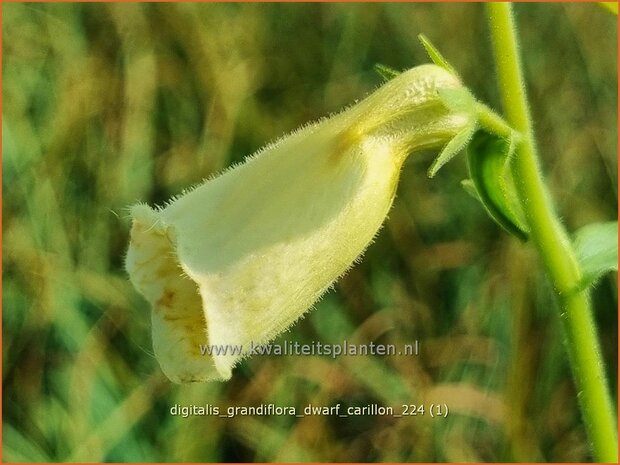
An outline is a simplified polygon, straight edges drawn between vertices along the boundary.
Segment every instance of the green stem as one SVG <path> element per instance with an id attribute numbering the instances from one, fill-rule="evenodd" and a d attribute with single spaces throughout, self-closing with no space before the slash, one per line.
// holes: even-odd
<path id="1" fill-rule="evenodd" d="M 562 311 L 561 318 L 573 374 L 578 389 L 581 409 L 596 460 L 604 462 L 618 462 L 616 421 L 607 382 L 594 320 L 587 290 L 577 291 L 581 276 L 581 272 L 569 239 L 555 213 L 540 171 L 524 83 L 511 5 L 507 3 L 489 3 L 488 10 L 494 53 L 500 85 L 503 106 L 508 123 L 522 135 L 511 166 L 519 198 L 531 230 L 531 238 L 539 253 L 551 280 Z"/>
<path id="2" fill-rule="evenodd" d="M 518 135 L 511 126 L 504 121 L 502 117 L 497 114 L 485 105 L 479 102 L 476 102 L 476 114 L 479 125 L 484 129 L 490 133 L 507 139 L 518 137 Z"/>

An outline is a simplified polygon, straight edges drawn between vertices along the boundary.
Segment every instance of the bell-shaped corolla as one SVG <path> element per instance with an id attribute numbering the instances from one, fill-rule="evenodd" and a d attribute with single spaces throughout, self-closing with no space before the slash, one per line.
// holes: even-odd
<path id="1" fill-rule="evenodd" d="M 154 353 L 164 373 L 175 383 L 230 379 L 233 366 L 246 356 L 250 345 L 266 344 L 297 321 L 362 254 L 380 228 L 393 202 L 401 168 L 408 155 L 421 150 L 440 149 L 471 124 L 471 115 L 450 110 L 439 97 L 440 90 L 464 88 L 457 77 L 437 65 L 422 65 L 401 73 L 361 101 L 339 113 L 306 126 L 272 143 L 236 166 L 171 200 L 163 209 L 138 204 L 131 209 L 133 222 L 126 266 L 133 284 L 152 305 L 152 326 Z"/>

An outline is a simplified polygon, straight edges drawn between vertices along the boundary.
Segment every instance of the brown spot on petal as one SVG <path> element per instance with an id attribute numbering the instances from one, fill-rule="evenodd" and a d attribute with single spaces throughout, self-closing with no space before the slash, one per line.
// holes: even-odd
<path id="1" fill-rule="evenodd" d="M 161 298 L 156 301 L 155 306 L 156 307 L 167 307 L 169 308 L 173 306 L 173 301 L 175 296 L 175 292 L 173 290 L 169 289 L 165 289 L 163 294 Z"/>
<path id="2" fill-rule="evenodd" d="M 332 150 L 328 159 L 330 163 L 337 164 L 342 161 L 345 155 L 350 152 L 351 148 L 360 143 L 361 136 L 355 128 L 350 128 L 341 132 L 335 139 Z"/>

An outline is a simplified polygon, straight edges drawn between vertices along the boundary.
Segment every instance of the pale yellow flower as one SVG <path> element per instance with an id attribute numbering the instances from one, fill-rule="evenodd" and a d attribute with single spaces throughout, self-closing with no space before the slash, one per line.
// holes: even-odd
<path id="1" fill-rule="evenodd" d="M 126 266 L 133 283 L 151 304 L 154 352 L 164 372 L 174 382 L 187 382 L 230 378 L 233 366 L 241 359 L 242 355 L 201 355 L 200 345 L 223 346 L 261 344 L 271 340 L 301 317 L 317 300 L 360 256 L 379 230 L 393 201 L 402 164 L 410 153 L 427 149 L 440 148 L 472 124 L 471 115 L 448 110 L 437 93 L 444 89 L 461 89 L 462 85 L 455 75 L 436 65 L 423 65 L 400 74 L 360 102 L 336 115 L 306 126 L 261 150 L 246 161 L 173 200 L 162 210 L 139 205 L 132 208 L 133 224 Z"/>

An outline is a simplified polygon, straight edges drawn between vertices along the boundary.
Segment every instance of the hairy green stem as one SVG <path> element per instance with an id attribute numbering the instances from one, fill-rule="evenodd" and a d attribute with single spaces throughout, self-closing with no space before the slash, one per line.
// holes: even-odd
<path id="1" fill-rule="evenodd" d="M 551 280 L 562 311 L 561 318 L 573 374 L 579 392 L 580 406 L 596 461 L 618 462 L 616 420 L 607 382 L 594 320 L 587 290 L 578 291 L 581 272 L 570 242 L 565 231 L 555 213 L 540 171 L 523 78 L 511 5 L 507 3 L 489 3 L 488 10 L 494 53 L 500 85 L 503 107 L 508 123 L 522 135 L 511 165 L 519 198 L 531 230 L 531 238 L 539 253 Z"/>
<path id="2" fill-rule="evenodd" d="M 513 128 L 504 121 L 503 118 L 494 112 L 484 104 L 476 102 L 476 113 L 479 125 L 490 133 L 508 139 L 518 137 L 518 133 L 515 132 Z"/>

